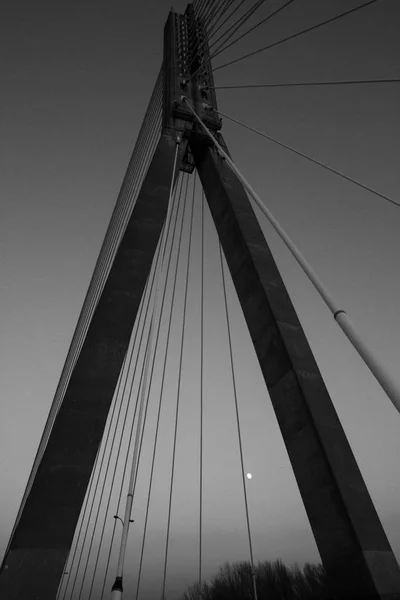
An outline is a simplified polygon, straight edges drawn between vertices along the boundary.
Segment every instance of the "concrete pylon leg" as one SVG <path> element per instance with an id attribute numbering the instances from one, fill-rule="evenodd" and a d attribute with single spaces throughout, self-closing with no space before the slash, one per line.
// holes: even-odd
<path id="1" fill-rule="evenodd" d="M 113 396 L 153 258 L 166 215 L 176 146 L 176 131 L 165 129 L 155 152 L 96 309 L 49 439 L 45 452 L 3 565 L 0 581 L 0 598 L 10 600 L 54 600 L 70 548 Z M 178 170 L 186 146 L 183 142 L 179 154 Z"/>
<path id="2" fill-rule="evenodd" d="M 232 171 L 209 143 L 193 134 L 190 144 L 191 149 L 257 355 L 321 557 L 332 584 L 340 599 L 400 599 L 400 570 L 371 499 L 289 296 L 244 189 Z"/>

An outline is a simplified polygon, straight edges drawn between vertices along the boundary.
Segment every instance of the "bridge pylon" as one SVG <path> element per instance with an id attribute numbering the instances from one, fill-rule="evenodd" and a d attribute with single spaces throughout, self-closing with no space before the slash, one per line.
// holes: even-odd
<path id="1" fill-rule="evenodd" d="M 322 561 L 338 597 L 342 599 L 400 599 L 400 570 L 380 521 L 289 295 L 243 186 L 198 126 L 182 97 L 186 97 L 191 106 L 228 152 L 221 130 L 213 79 L 205 28 L 194 12 L 191 4 L 183 15 L 170 11 L 164 30 L 164 57 L 162 73 L 162 132 L 90 323 L 89 327 L 43 453 L 28 486 L 3 563 L 0 578 L 0 597 L 9 600 L 54 600 L 69 552 L 110 407 L 148 276 L 166 216 L 177 135 L 181 136 L 177 162 L 178 170 L 198 172 L 259 362 Z"/>

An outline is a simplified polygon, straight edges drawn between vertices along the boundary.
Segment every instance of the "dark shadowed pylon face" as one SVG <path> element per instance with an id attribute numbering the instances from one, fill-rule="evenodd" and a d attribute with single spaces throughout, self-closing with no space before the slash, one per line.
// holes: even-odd
<path id="1" fill-rule="evenodd" d="M 12 600 L 35 595 L 36 600 L 54 600 L 72 541 L 118 379 L 166 215 L 178 132 L 184 129 L 184 122 L 174 119 L 171 128 L 163 127 L 158 138 L 152 137 L 144 146 L 136 143 L 142 153 L 149 153 L 147 169 L 137 170 L 137 163 L 142 157 L 134 152 L 118 200 L 129 198 L 133 209 L 117 251 L 89 325 L 88 330 L 51 431 L 47 444 L 5 556 L 0 581 L 0 596 Z M 159 99 L 156 92 L 148 109 L 157 128 L 156 104 Z M 187 139 L 182 139 L 177 159 L 178 173 L 187 144 Z M 157 79 L 155 91 L 162 95 L 163 91 Z M 139 188 L 136 196 L 132 196 L 133 183 Z M 111 230 L 110 238 L 116 233 Z"/>
<path id="2" fill-rule="evenodd" d="M 199 174 L 265 380 L 318 548 L 332 586 L 341 598 L 400 598 L 400 570 L 371 499 L 287 291 L 243 187 L 237 178 L 215 149 L 203 143 L 197 138 L 190 143 Z"/>

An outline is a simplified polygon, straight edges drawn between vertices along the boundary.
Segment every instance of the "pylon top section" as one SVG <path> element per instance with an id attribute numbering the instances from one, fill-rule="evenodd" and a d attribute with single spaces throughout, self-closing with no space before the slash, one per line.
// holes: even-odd
<path id="1" fill-rule="evenodd" d="M 218 131 L 221 127 L 221 121 L 215 112 L 209 108 L 217 109 L 212 70 L 209 58 L 209 49 L 206 29 L 203 19 L 196 17 L 192 3 L 188 5 L 184 14 L 180 14 L 171 10 L 164 29 L 164 60 L 163 64 L 164 82 L 163 126 L 188 133 L 197 128 L 193 115 L 182 100 L 182 95 L 186 96 L 196 112 L 211 130 Z"/>

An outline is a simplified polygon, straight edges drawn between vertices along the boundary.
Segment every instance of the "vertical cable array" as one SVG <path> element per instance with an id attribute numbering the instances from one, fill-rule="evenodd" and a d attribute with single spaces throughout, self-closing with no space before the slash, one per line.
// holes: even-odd
<path id="1" fill-rule="evenodd" d="M 81 349 L 93 314 L 100 296 L 118 246 L 128 222 L 141 185 L 150 163 L 153 153 L 161 134 L 163 75 L 160 69 L 153 91 L 121 188 L 94 270 L 70 345 L 61 375 L 32 467 L 6 552 L 6 554 L 19 521 L 47 444 L 55 419 L 64 397 L 72 372 Z"/>
<path id="2" fill-rule="evenodd" d="M 198 426 L 199 452 L 198 577 L 197 589 L 201 597 L 203 581 L 203 449 L 204 430 L 203 404 L 204 384 L 204 304 L 205 200 L 203 190 L 196 187 L 196 177 L 181 172 L 177 180 L 172 198 L 170 215 L 165 224 L 165 246 L 159 243 L 141 303 L 106 427 L 66 567 L 66 572 L 60 585 L 57 600 L 102 600 L 108 596 L 117 557 L 117 540 L 121 530 L 120 513 L 129 475 L 129 466 L 136 451 L 137 459 L 133 479 L 133 499 L 135 496 L 143 444 L 152 446 L 142 525 L 135 523 L 133 535 L 142 537 L 138 549 L 138 572 L 133 575 L 135 582 L 135 600 L 141 598 L 143 566 L 146 560 L 145 550 L 148 525 L 151 518 L 151 500 L 161 421 L 161 411 L 166 395 L 165 383 L 168 369 L 171 342 L 179 336 L 179 355 L 177 369 L 177 388 L 172 429 L 172 461 L 170 469 L 165 540 L 162 575 L 162 597 L 166 599 L 170 568 L 169 559 L 170 537 L 173 530 L 172 518 L 176 462 L 178 458 L 178 437 L 180 406 L 185 399 L 182 379 L 186 344 L 185 335 L 188 326 L 189 282 L 193 248 L 192 238 L 196 229 L 199 236 L 200 271 L 200 422 Z M 159 314 L 154 324 L 155 349 L 150 360 L 146 357 L 149 351 L 149 341 L 157 273 L 162 262 L 164 263 Z M 154 391 L 153 376 L 155 372 L 161 373 L 160 390 Z M 148 425 L 148 410 L 153 400 L 152 417 L 156 422 L 155 427 Z M 143 426 L 138 417 L 140 396 L 142 396 Z M 200 209 L 196 221 L 194 208 L 197 196 Z M 144 389 L 147 368 L 149 372 L 149 382 Z M 151 442 L 146 436 L 147 426 L 151 432 Z M 253 558 L 250 535 L 251 559 L 254 574 Z M 246 498 L 245 507 L 249 529 L 247 502 Z M 131 581 L 126 591 L 132 594 Z M 241 448 L 240 426 L 238 422 L 239 442 Z M 229 317 L 226 311 L 229 335 L 230 331 Z M 164 332 L 162 341 L 161 334 L 163 322 Z M 166 304 L 168 288 L 170 296 Z M 223 270 L 222 281 L 225 287 Z M 164 262 L 161 255 L 164 250 Z"/>
<path id="3" fill-rule="evenodd" d="M 139 434 L 140 438 L 137 465 L 135 471 L 133 494 L 135 494 L 136 485 L 151 393 L 159 338 L 164 317 L 169 321 L 166 347 L 162 347 L 164 362 L 163 372 L 165 377 L 168 353 L 169 337 L 172 331 L 172 316 L 179 275 L 179 266 L 182 262 L 182 242 L 187 233 L 189 208 L 188 195 L 189 175 L 181 174 L 176 183 L 171 206 L 170 217 L 166 223 L 164 284 L 161 289 L 159 317 L 155 323 L 155 350 L 151 355 L 149 384 L 146 388 L 146 400 L 144 406 L 143 426 L 138 429 L 139 397 L 143 390 L 146 366 L 146 354 L 149 344 L 150 325 L 155 289 L 156 274 L 161 262 L 162 245 L 159 243 L 151 272 L 149 276 L 122 371 L 119 380 L 112 408 L 91 480 L 92 484 L 88 490 L 66 568 L 66 574 L 60 586 L 57 600 L 88 600 L 107 597 L 111 564 L 115 564 L 117 520 L 112 521 L 113 515 L 119 516 L 122 498 L 126 489 L 128 466 L 132 460 L 132 449 L 134 438 Z M 167 289 L 172 284 L 173 289 L 168 310 L 170 316 L 164 315 Z M 193 227 L 193 207 L 195 191 L 193 188 L 192 209 L 190 220 L 190 238 Z M 146 517 L 148 518 L 152 478 L 150 478 Z M 157 443 L 157 432 L 156 428 L 153 451 L 153 470 Z M 146 533 L 146 522 L 142 542 L 141 564 L 142 564 Z M 159 395 L 158 418 L 159 423 L 163 392 Z M 137 581 L 137 595 L 140 587 L 140 569 Z M 185 268 L 188 275 L 189 260 Z M 174 247 L 176 256 L 173 261 Z"/>
<path id="4" fill-rule="evenodd" d="M 139 596 L 144 552 L 146 537 L 150 503 L 152 490 L 155 461 L 156 455 L 162 403 L 164 392 L 164 388 L 168 353 L 171 336 L 171 331 L 173 311 L 177 285 L 180 250 L 183 236 L 186 209 L 185 194 L 182 195 L 184 178 L 181 174 L 181 182 L 180 186 L 178 210 L 182 204 L 180 231 L 178 237 L 178 249 L 177 256 L 173 278 L 172 291 L 172 296 L 168 319 L 168 325 L 162 370 L 161 387 L 159 394 L 159 398 L 157 414 L 157 419 L 153 446 L 151 468 L 144 525 L 144 529 L 142 541 L 139 567 L 136 594 L 136 600 Z M 163 310 L 166 288 L 165 286 L 162 303 L 162 310 Z M 171 255 L 170 256 L 167 271 L 167 279 L 169 274 Z"/>
<path id="5" fill-rule="evenodd" d="M 232 380 L 236 419 L 238 440 L 240 456 L 240 461 L 244 499 L 246 520 L 248 536 L 249 549 L 251 565 L 253 589 L 253 594 L 254 600 L 257 600 L 257 591 L 255 573 L 253 551 L 248 505 L 245 471 L 244 466 L 243 449 L 240 422 L 238 403 L 236 384 L 236 379 L 234 365 L 231 332 L 231 328 L 228 309 L 225 275 L 221 243 L 219 241 L 219 249 L 224 300 L 228 338 L 229 352 Z"/>
<path id="6" fill-rule="evenodd" d="M 186 274 L 184 298 L 184 303 L 182 321 L 182 331 L 180 345 L 180 352 L 178 378 L 178 386 L 176 406 L 174 432 L 173 451 L 172 458 L 171 475 L 169 501 L 167 529 L 164 568 L 162 594 L 163 599 L 165 595 L 166 578 L 168 555 L 170 526 L 171 516 L 172 498 L 174 478 L 174 471 L 176 455 L 176 448 L 179 413 L 179 407 L 181 395 L 181 384 L 183 357 L 184 343 L 186 324 L 187 303 L 188 293 L 188 285 L 192 243 L 193 220 L 194 212 L 195 182 L 194 180 L 193 189 L 193 193 L 191 205 L 188 252 L 186 268 Z M 189 178 L 187 178 L 187 183 L 185 195 L 187 199 L 187 193 Z"/>
<path id="7" fill-rule="evenodd" d="M 87 518 L 84 538 L 80 540 L 80 529 L 77 537 L 72 546 L 74 550 L 68 570 L 68 579 L 66 583 L 62 600 L 73 597 L 81 569 L 82 571 L 81 583 L 79 594 L 82 595 L 83 586 L 88 568 L 94 536 L 99 518 L 100 509 L 105 490 L 105 486 L 110 469 L 110 463 L 114 447 L 117 447 L 116 457 L 112 472 L 112 479 L 109 491 L 108 508 L 119 459 L 127 425 L 128 412 L 133 389 L 133 385 L 137 367 L 142 349 L 147 315 L 154 281 L 154 271 L 150 273 L 143 296 L 131 341 L 120 377 L 115 396 L 114 407 L 118 404 L 118 414 L 113 426 L 112 436 L 110 437 L 114 410 L 110 417 L 104 444 L 100 445 L 101 461 L 97 471 L 97 483 L 91 499 L 89 513 Z M 89 541 L 89 549 L 84 559 L 84 554 L 89 533 Z M 137 401 L 133 411 L 132 426 L 135 419 Z M 84 503 L 85 507 L 90 496 L 89 489 Z M 68 596 L 68 587 L 71 582 L 71 588 Z M 100 488 L 100 499 L 96 497 Z M 125 404 L 125 412 L 123 416 L 122 409 Z M 96 509 L 96 515 L 93 522 L 93 514 Z M 135 357 L 134 366 L 132 374 L 132 364 Z M 140 338 L 137 344 L 139 331 L 140 331 Z M 107 519 L 107 511 L 103 518 Z M 71 576 L 74 571 L 73 582 Z M 76 551 L 80 545 L 79 553 Z M 110 438 L 111 443 L 107 444 Z M 100 551 L 101 543 L 98 549 Z"/>
<path id="8" fill-rule="evenodd" d="M 83 508 L 77 527 L 76 543 L 73 543 L 66 560 L 65 565 L 59 587 L 57 592 L 56 599 L 57 600 L 61 597 L 61 591 L 63 587 L 67 586 L 70 578 L 70 572 L 68 569 L 68 565 L 72 565 L 74 563 L 79 541 L 81 536 L 83 525 L 86 519 L 87 510 L 90 496 L 92 495 L 92 490 L 94 478 L 96 471 L 101 445 L 99 446 L 94 464 L 85 499 L 83 504 Z M 68 574 L 68 578 L 66 581 L 63 577 Z M 106 433 L 107 427 L 104 431 L 103 438 Z M 117 403 L 113 403 L 113 410 Z M 72 556 L 72 560 L 70 561 L 71 556 Z M 110 423 L 112 420 L 111 416 Z"/>
<path id="9" fill-rule="evenodd" d="M 116 579 L 112 589 L 114 593 L 112 597 L 119 597 L 123 589 L 122 584 L 129 530 L 130 520 L 133 504 L 134 495 L 135 477 L 138 464 L 138 456 L 142 424 L 143 413 L 145 408 L 146 398 L 146 392 L 148 385 L 148 376 L 153 349 L 153 335 L 155 322 L 157 318 L 158 304 L 158 295 L 161 279 L 161 274 L 164 261 L 168 231 L 171 220 L 171 209 L 178 157 L 181 141 L 181 136 L 177 135 L 176 139 L 174 160 L 173 165 L 165 226 L 165 231 L 162 232 L 160 242 L 160 252 L 161 260 L 160 265 L 157 269 L 152 311 L 148 335 L 148 341 L 145 352 L 143 381 L 141 385 L 141 390 L 137 425 L 131 469 L 123 523 L 123 528 L 116 575 Z M 158 349 L 154 348 L 154 355 Z"/>
<path id="10" fill-rule="evenodd" d="M 183 178 L 181 175 L 180 180 L 177 184 L 175 190 L 174 203 L 177 197 L 177 190 L 179 186 L 178 200 L 175 212 L 174 228 L 172 233 L 166 272 L 166 279 L 168 279 L 170 269 L 173 245 L 174 241 L 180 207 L 181 203 Z M 157 347 L 159 337 L 161 324 L 163 313 L 165 297 L 167 289 L 165 285 L 161 302 L 160 317 L 157 332 L 156 345 Z M 111 554 L 111 549 L 108 557 L 106 573 L 103 582 L 101 599 L 103 598 L 105 587 L 105 582 L 107 575 Z M 152 475 L 154 467 L 155 453 L 154 449 L 152 468 L 150 480 L 149 497 L 151 488 Z M 162 394 L 161 392 L 159 402 L 158 419 L 157 423 L 159 425 L 159 420 Z M 152 370 L 148 395 L 150 395 L 152 381 L 153 367 L 152 365 Z M 118 510 L 119 510 L 122 494 L 122 486 L 121 488 L 118 503 Z M 157 425 L 155 439 L 155 447 L 157 442 L 158 425 Z M 181 232 L 183 227 L 183 217 L 182 215 L 181 224 Z M 146 519 L 147 519 L 149 507 L 147 505 Z M 127 461 L 124 468 L 124 477 L 126 471 Z M 139 567 L 138 586 L 140 579 L 140 569 Z M 115 527 L 114 529 L 112 542 L 114 538 Z M 146 529 L 146 520 L 145 522 L 145 531 Z M 154 356 L 154 362 L 155 360 L 155 354 Z"/>

